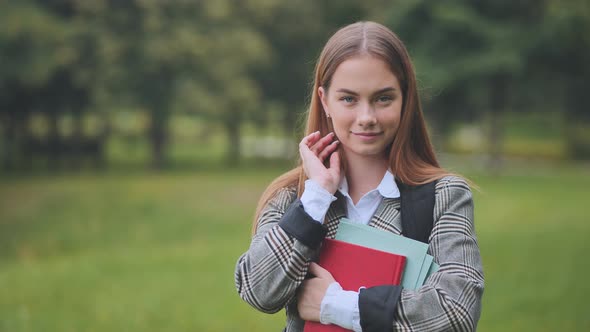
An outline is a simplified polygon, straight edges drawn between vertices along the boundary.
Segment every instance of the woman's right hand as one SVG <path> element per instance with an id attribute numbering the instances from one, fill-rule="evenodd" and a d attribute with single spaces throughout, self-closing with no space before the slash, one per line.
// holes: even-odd
<path id="1" fill-rule="evenodd" d="M 341 180 L 341 174 L 339 154 L 336 151 L 339 142 L 334 139 L 334 133 L 330 133 L 323 137 L 319 136 L 321 132 L 317 131 L 303 138 L 299 145 L 299 150 L 305 173 L 309 179 L 313 180 L 333 195 L 335 193 Z M 329 167 L 324 166 L 324 162 L 329 156 Z"/>

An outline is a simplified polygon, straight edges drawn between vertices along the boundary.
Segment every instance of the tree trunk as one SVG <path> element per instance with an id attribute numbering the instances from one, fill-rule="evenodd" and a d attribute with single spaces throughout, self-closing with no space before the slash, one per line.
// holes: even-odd
<path id="1" fill-rule="evenodd" d="M 162 112 L 152 111 L 151 118 L 151 123 L 149 131 L 149 140 L 151 145 L 152 155 L 152 168 L 158 170 L 164 169 L 167 165 L 166 153 L 168 140 L 168 117 Z"/>
<path id="2" fill-rule="evenodd" d="M 506 106 L 507 98 L 506 94 L 508 90 L 506 86 L 507 84 L 507 78 L 500 74 L 492 78 L 490 90 L 490 105 L 491 109 L 490 116 L 489 143 L 489 168 L 492 173 L 497 175 L 501 170 L 503 162 L 503 149 L 504 127 L 504 117 Z"/>
<path id="3" fill-rule="evenodd" d="M 292 108 L 287 108 L 284 114 L 283 123 L 284 132 L 287 136 L 291 137 L 295 137 L 296 135 L 297 115 L 296 111 Z"/>
<path id="4" fill-rule="evenodd" d="M 0 113 L 0 129 L 2 133 L 2 138 L 0 142 L 0 161 L 3 169 L 7 171 L 12 169 L 15 158 L 14 152 L 15 136 L 14 125 L 12 117 L 12 112 L 6 110 L 2 113 Z"/>
<path id="5" fill-rule="evenodd" d="M 55 109 L 48 112 L 48 123 L 49 127 L 47 141 L 47 165 L 48 169 L 53 171 L 58 169 L 62 151 L 62 147 L 59 130 L 59 114 Z"/>
<path id="6" fill-rule="evenodd" d="M 450 135 L 451 123 L 452 117 L 448 116 L 449 112 L 449 109 L 442 96 L 436 101 L 430 100 L 424 103 L 423 109 L 427 122 L 430 136 L 432 143 L 436 149 L 445 151 L 448 150 L 447 142 Z M 433 110 L 429 112 L 425 110 Z"/>
<path id="7" fill-rule="evenodd" d="M 227 165 L 231 167 L 236 167 L 240 164 L 241 142 L 241 133 L 240 129 L 241 125 L 241 119 L 236 116 L 235 118 L 227 119 L 225 122 L 225 126 L 227 131 L 229 144 L 226 157 Z"/>
<path id="8" fill-rule="evenodd" d="M 294 107 L 286 110 L 283 123 L 284 133 L 287 138 L 285 141 L 283 149 L 287 158 L 291 159 L 295 157 L 292 152 L 293 148 L 297 146 L 299 137 L 304 133 L 298 131 L 297 125 L 298 119 L 298 114 Z"/>
<path id="9" fill-rule="evenodd" d="M 74 170 L 78 170 L 81 168 L 84 158 L 87 153 L 85 143 L 83 123 L 83 114 L 80 110 L 73 111 L 73 129 L 71 138 L 69 141 L 69 148 L 71 153 L 69 157 L 71 166 Z"/>
<path id="10" fill-rule="evenodd" d="M 35 138 L 30 127 L 30 119 L 31 113 L 27 110 L 18 110 L 12 109 L 10 112 L 8 124 L 11 138 L 9 142 L 9 157 L 13 158 L 10 162 L 12 168 L 16 169 L 21 168 L 25 171 L 32 171 L 34 157 L 37 155 L 48 156 L 46 141 L 40 140 Z"/>
<path id="11" fill-rule="evenodd" d="M 101 127 L 96 138 L 97 146 L 96 154 L 94 160 L 96 168 L 101 170 L 107 168 L 107 158 L 105 150 L 112 130 L 112 126 L 110 120 L 106 114 L 102 113 Z"/>
<path id="12" fill-rule="evenodd" d="M 587 99 L 585 90 L 586 86 L 581 78 L 575 77 L 570 77 L 568 87 L 565 95 L 566 99 L 564 114 L 565 116 L 565 137 L 567 152 L 570 158 L 577 160 L 590 160 L 590 134 L 588 134 L 590 127 L 590 112 L 587 111 Z"/>

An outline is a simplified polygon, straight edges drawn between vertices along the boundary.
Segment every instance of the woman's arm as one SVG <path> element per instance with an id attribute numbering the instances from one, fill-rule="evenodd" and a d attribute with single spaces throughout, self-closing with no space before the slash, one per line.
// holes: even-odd
<path id="1" fill-rule="evenodd" d="M 271 313 L 281 310 L 294 295 L 307 274 L 309 263 L 317 254 L 319 247 L 327 232 L 326 228 L 318 220 L 314 220 L 305 210 L 295 191 L 286 188 L 279 191 L 262 212 L 257 222 L 257 230 L 252 240 L 249 250 L 238 259 L 235 274 L 236 286 L 241 297 L 260 311 Z M 308 178 L 319 184 L 329 195 L 320 200 L 332 201 L 331 195 L 335 192 L 341 177 L 339 158 L 338 153 L 332 153 L 337 149 L 337 144 L 332 133 L 322 137 L 318 131 L 303 138 L 299 145 L 300 156 L 303 162 L 303 168 Z M 313 213 L 316 218 L 322 219 L 329 204 L 325 205 L 321 213 Z M 329 157 L 329 168 L 322 163 Z M 318 210 L 317 206 L 311 209 Z M 320 195 L 316 190 L 315 195 Z"/>
<path id="2" fill-rule="evenodd" d="M 473 204 L 471 192 L 466 182 L 458 177 L 446 177 L 437 182 L 435 191 L 434 226 L 429 239 L 429 252 L 440 266 L 439 270 L 428 278 L 423 286 L 416 290 L 403 290 L 398 286 L 381 286 L 360 290 L 359 297 L 360 325 L 363 331 L 381 331 L 390 329 L 392 320 L 394 331 L 472 331 L 476 329 L 481 309 L 481 302 L 484 286 L 483 270 L 473 223 Z"/>
<path id="3" fill-rule="evenodd" d="M 295 294 L 296 290 L 307 274 L 309 263 L 317 254 L 317 250 L 326 233 L 326 229 L 319 223 L 313 220 L 304 210 L 294 190 L 283 189 L 270 201 L 259 217 L 257 231 L 253 237 L 249 250 L 238 259 L 235 271 L 235 281 L 238 292 L 241 298 L 260 311 L 271 313 L 281 310 Z"/>
<path id="4" fill-rule="evenodd" d="M 429 252 L 440 266 L 439 271 L 430 276 L 424 286 L 415 291 L 403 290 L 395 315 L 394 326 L 395 330 L 424 330 L 430 331 L 447 330 L 472 331 L 476 329 L 480 314 L 484 283 L 483 269 L 473 223 L 473 204 L 471 192 L 466 182 L 458 177 L 445 177 L 437 183 L 435 191 L 434 226 L 429 241 Z"/>

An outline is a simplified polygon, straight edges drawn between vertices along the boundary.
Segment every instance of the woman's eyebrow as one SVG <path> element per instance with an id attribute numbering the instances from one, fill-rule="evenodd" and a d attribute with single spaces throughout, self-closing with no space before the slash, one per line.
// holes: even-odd
<path id="1" fill-rule="evenodd" d="M 358 96 L 359 95 L 358 93 L 348 89 L 342 88 L 341 88 L 336 91 L 337 92 L 338 92 L 354 95 Z"/>
<path id="2" fill-rule="evenodd" d="M 393 87 L 387 87 L 382 89 L 381 89 L 375 92 L 374 95 L 380 94 L 386 92 L 392 92 L 397 90 Z"/>
<path id="3" fill-rule="evenodd" d="M 395 91 L 397 90 L 393 87 L 385 87 L 373 93 L 373 95 L 382 94 L 380 93 L 389 92 Z M 339 92 L 353 95 L 357 96 L 360 94 L 356 92 L 345 88 L 339 88 L 341 89 L 337 89 L 336 92 Z"/>

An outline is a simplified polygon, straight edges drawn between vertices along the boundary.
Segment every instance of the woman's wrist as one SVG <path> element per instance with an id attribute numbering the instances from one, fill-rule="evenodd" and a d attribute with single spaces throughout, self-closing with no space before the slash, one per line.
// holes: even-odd
<path id="1" fill-rule="evenodd" d="M 328 193 L 332 195 L 334 195 L 336 191 L 338 188 L 339 183 L 333 183 L 335 182 L 330 179 L 318 178 L 310 178 L 314 183 L 323 189 Z"/>
<path id="2" fill-rule="evenodd" d="M 331 204 L 337 198 L 312 179 L 305 180 L 305 188 L 300 200 L 306 213 L 321 224 Z"/>
<path id="3" fill-rule="evenodd" d="M 350 330 L 358 330 L 354 328 L 359 326 L 360 319 L 358 307 L 358 292 L 343 290 L 338 282 L 333 282 L 328 288 L 324 297 L 321 303 L 320 316 L 320 322 L 323 324 L 334 324 Z"/>

